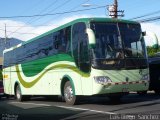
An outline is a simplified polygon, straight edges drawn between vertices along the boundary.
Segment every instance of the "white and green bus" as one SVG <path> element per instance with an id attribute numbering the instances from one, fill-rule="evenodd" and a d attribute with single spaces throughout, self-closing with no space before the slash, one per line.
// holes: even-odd
<path id="1" fill-rule="evenodd" d="M 149 74 L 146 50 L 142 31 L 139 23 L 132 21 L 122 20 L 107 18 L 81 18 L 68 23 L 32 39 L 9 49 L 4 50 L 3 76 L 4 82 L 4 90 L 6 94 L 13 95 L 20 101 L 24 100 L 27 97 L 33 95 L 38 95 L 63 96 L 66 103 L 72 105 L 76 103 L 79 96 L 106 95 L 110 96 L 115 95 L 120 96 L 131 91 L 136 92 L 147 91 L 149 86 Z"/>

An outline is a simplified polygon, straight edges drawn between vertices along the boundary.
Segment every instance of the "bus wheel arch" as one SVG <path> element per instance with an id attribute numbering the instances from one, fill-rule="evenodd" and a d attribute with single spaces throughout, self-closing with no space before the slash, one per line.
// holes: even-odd
<path id="1" fill-rule="evenodd" d="M 17 101 L 21 102 L 25 100 L 25 96 L 23 94 L 22 96 L 21 87 L 20 85 L 17 81 L 14 86 L 14 93 L 15 97 L 17 100 Z"/>
<path id="2" fill-rule="evenodd" d="M 73 89 L 73 94 L 76 95 L 75 90 L 74 82 L 73 81 L 70 76 L 66 75 L 62 78 L 61 85 L 61 95 L 64 96 L 64 87 L 66 82 L 69 81 L 70 81 L 71 84 Z"/>
<path id="3" fill-rule="evenodd" d="M 23 99 L 22 95 L 20 85 L 17 81 L 14 86 L 14 93 L 15 97 L 18 101 L 22 101 L 22 97 Z"/>
<path id="4" fill-rule="evenodd" d="M 76 100 L 75 89 L 74 84 L 72 80 L 69 76 L 64 76 L 61 83 L 61 95 L 62 95 L 64 99 L 67 104 L 72 105 L 76 104 Z"/>

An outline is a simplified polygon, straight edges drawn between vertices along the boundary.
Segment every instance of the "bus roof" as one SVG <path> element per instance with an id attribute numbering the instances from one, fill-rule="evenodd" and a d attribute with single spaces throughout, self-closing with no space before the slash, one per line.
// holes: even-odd
<path id="1" fill-rule="evenodd" d="M 64 28 L 72 25 L 79 22 L 95 22 L 93 21 L 97 22 L 95 21 L 100 22 L 120 22 L 125 23 L 140 24 L 138 22 L 127 20 L 120 19 L 106 18 L 81 18 L 74 20 L 58 27 L 53 29 L 38 36 L 29 40 L 24 42 L 20 45 L 15 46 L 11 48 L 9 48 L 9 50 L 8 49 L 4 50 L 4 53 L 8 51 L 12 50 L 15 48 L 20 47 L 22 45 L 24 45 L 36 40 L 45 36 L 51 33 L 55 32 Z"/>

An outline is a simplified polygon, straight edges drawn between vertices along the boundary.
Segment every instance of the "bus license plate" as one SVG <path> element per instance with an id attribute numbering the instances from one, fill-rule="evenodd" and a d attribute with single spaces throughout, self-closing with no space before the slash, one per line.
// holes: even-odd
<path id="1" fill-rule="evenodd" d="M 129 88 L 124 88 L 123 87 L 122 92 L 129 92 Z"/>

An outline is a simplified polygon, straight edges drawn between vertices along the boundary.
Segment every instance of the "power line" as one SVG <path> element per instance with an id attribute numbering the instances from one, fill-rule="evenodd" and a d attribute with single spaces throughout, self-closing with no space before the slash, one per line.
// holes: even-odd
<path id="1" fill-rule="evenodd" d="M 12 28 L 16 27 L 20 27 L 21 28 L 22 27 L 24 28 L 29 27 L 33 27 L 31 26 L 9 26 L 11 25 L 7 26 L 9 25 L 6 26 Z M 34 27 L 44 27 L 47 26 L 45 27 L 51 26 L 51 25 L 34 25 Z M 53 26 L 57 27 L 58 26 L 60 25 L 52 25 Z"/>
<path id="2" fill-rule="evenodd" d="M 46 13 L 47 14 L 52 12 L 56 10 L 57 9 L 61 8 L 62 7 L 71 1 L 72 0 L 68 0 L 66 1 L 52 10 Z"/>
<path id="3" fill-rule="evenodd" d="M 55 17 L 48 20 L 46 20 L 48 21 L 39 25 L 36 26 L 51 26 L 51 25 L 44 25 L 42 24 L 46 24 L 53 19 L 59 17 L 63 15 L 64 14 L 59 14 L 61 15 L 55 16 Z M 68 10 L 71 11 L 72 9 L 72 12 L 75 8 L 76 9 L 83 4 L 89 2 L 91 0 L 85 0 L 85 1 L 81 3 L 70 9 Z M 53 25 L 52 26 L 56 26 L 56 27 L 60 25 Z M 67 2 L 66 1 L 66 3 L 67 3 Z M 62 6 L 61 5 L 61 7 L 62 7 Z M 58 8 L 58 7 L 57 6 L 57 8 Z M 53 12 L 53 11 L 52 10 L 52 12 Z"/>
<path id="4" fill-rule="evenodd" d="M 36 2 L 36 4 L 34 5 L 34 7 L 31 7 L 22 12 L 22 15 L 27 10 L 28 11 L 28 10 L 32 10 L 33 11 L 33 9 L 34 9 L 41 4 L 39 4 L 40 3 L 42 4 L 45 0 L 43 0 L 43 2 L 41 2 L 42 0 L 39 1 L 37 2 Z M 10 36 L 11 34 L 13 34 L 13 33 L 19 33 L 17 31 L 21 28 L 16 29 L 15 31 L 7 31 L 11 33 L 8 36 Z M 31 19 L 29 21 L 32 20 Z M 33 18 L 34 19 L 34 18 Z M 22 28 L 22 27 L 21 27 Z M 21 33 L 20 34 L 21 34 Z M 26 34 L 26 33 L 25 33 Z"/>
<path id="5" fill-rule="evenodd" d="M 27 12 L 33 10 L 31 11 L 36 10 L 37 6 L 39 9 L 38 5 L 39 6 L 45 2 L 48 2 L 45 0 L 41 1 L 39 1 L 33 6 L 35 7 L 31 7 L 27 9 L 26 8 Z M 27 23 L 33 20 L 35 18 L 31 18 L 28 20 L 27 20 L 26 24 Z M 23 14 L 27 13 L 25 12 L 25 11 L 21 13 Z M 37 13 L 40 14 L 42 12 Z"/>
<path id="6" fill-rule="evenodd" d="M 52 6 L 58 2 L 58 0 L 55 0 L 55 1 L 50 4 L 50 5 L 46 7 L 42 10 L 41 10 L 40 14 L 41 13 L 45 11 L 49 9 L 48 8 Z M 71 0 L 68 0 L 62 3 L 62 4 L 55 8 L 53 9 L 55 10 L 63 6 Z M 40 17 L 36 19 L 33 21 L 34 18 L 29 20 L 27 23 L 29 23 L 29 24 L 34 22 L 40 19 L 41 19 L 41 15 Z M 9 34 L 9 36 L 15 33 L 14 32 L 16 32 L 21 29 L 23 28 L 23 26 L 19 28 L 15 30 L 15 31 Z"/>
<path id="7" fill-rule="evenodd" d="M 23 34 L 33 34 L 38 35 L 40 34 L 32 33 L 26 33 L 20 32 L 16 32 L 14 33 Z M 0 29 L 2 31 L 6 31 L 4 29 Z M 14 32 L 12 31 L 8 31 L 8 30 L 5 32 Z"/>
<path id="8" fill-rule="evenodd" d="M 145 19 L 139 20 L 137 21 L 143 23 L 146 22 L 154 22 L 160 20 L 160 16 L 156 16 L 156 17 L 147 18 Z"/>
<path id="9" fill-rule="evenodd" d="M 10 35 L 14 33 L 15 31 L 15 34 L 17 30 L 18 31 L 20 29 L 24 27 L 32 27 L 30 26 L 6 26 L 9 27 L 21 27 L 11 33 Z M 73 10 L 77 8 L 81 5 L 91 0 L 87 0 L 85 1 L 80 4 L 79 4 L 71 9 L 69 10 Z M 34 27 L 41 27 L 41 26 L 45 27 L 46 26 L 46 27 L 50 26 L 50 25 L 37 25 Z M 50 6 L 54 5 L 52 4 L 57 2 L 57 0 L 55 1 L 51 4 L 50 5 Z M 60 25 L 52 25 L 53 26 L 57 27 L 58 26 Z M 57 7 L 53 10 L 57 10 L 55 9 L 60 7 L 60 6 Z M 62 15 L 63 14 L 59 15 L 58 17 Z M 67 3 L 69 1 L 64 2 Z M 47 9 L 42 9 L 45 10 Z M 36 20 L 37 21 L 39 18 Z M 46 8 L 48 8 L 47 6 Z M 63 3 L 63 5 L 64 5 L 64 4 Z M 61 5 L 61 7 L 62 7 L 62 6 Z M 34 20 L 34 22 L 35 22 L 35 21 Z"/>
<path id="10" fill-rule="evenodd" d="M 100 7 L 95 7 L 86 9 L 82 9 L 70 11 L 68 11 L 64 12 L 66 11 L 62 12 L 52 13 L 48 14 L 50 13 L 46 14 L 40 14 L 34 15 L 30 15 L 26 16 L 28 15 L 24 16 L 3 16 L 5 17 L 1 16 L 0 17 L 2 19 L 6 19 L 11 18 L 9 19 L 18 18 L 23 18 L 36 17 L 41 17 L 39 16 L 43 17 L 48 16 L 52 16 L 60 14 L 66 14 L 80 12 L 91 10 L 98 9 L 106 7 L 107 6 L 98 6 Z"/>
<path id="11" fill-rule="evenodd" d="M 150 16 L 155 14 L 160 13 L 160 10 L 153 12 L 139 16 L 138 16 L 130 19 L 133 20 L 145 17 Z"/>
<path id="12" fill-rule="evenodd" d="M 27 17 L 40 17 L 41 15 L 41 17 L 45 16 L 49 16 L 50 15 L 50 16 L 55 15 L 59 15 L 72 13 L 86 11 L 96 9 L 98 9 L 106 7 L 107 6 L 101 6 L 92 8 L 88 9 L 84 9 L 76 10 L 72 11 L 74 10 L 70 11 L 62 12 L 50 14 L 48 12 L 48 14 L 35 15 L 27 16 L 16 16 L 6 17 L 9 18 L 14 18 Z M 19 29 L 15 30 L 15 32 L 17 31 L 22 28 L 17 28 Z M 13 32 L 9 34 L 9 36 L 14 33 L 14 32 Z M 0 18 L 2 18 L 1 16 Z M 5 18 L 4 16 L 3 18 Z"/>
<path id="13" fill-rule="evenodd" d="M 30 2 L 30 7 L 26 8 L 22 11 L 21 10 L 20 14 L 25 14 L 27 12 L 34 11 L 38 8 L 42 6 L 39 5 L 46 3 L 44 2 L 48 2 L 45 0 L 37 0 L 39 1 L 34 1 L 33 3 L 33 0 L 31 4 Z"/>
<path id="14" fill-rule="evenodd" d="M 43 24 L 39 24 L 39 25 L 34 25 L 34 27 L 48 27 L 48 26 L 51 26 L 51 25 L 44 25 L 49 22 L 48 21 L 50 21 L 51 19 L 50 20 L 48 20 L 47 22 L 43 23 Z M 81 3 L 81 4 L 79 4 L 71 9 L 70 9 L 70 11 L 73 10 L 79 7 L 79 6 L 91 0 L 87 0 Z M 32 26 L 11 26 L 11 25 L 7 25 L 7 27 L 11 27 L 12 28 L 12 27 L 19 27 L 22 28 L 22 27 L 32 27 Z M 54 24 L 54 25 L 52 25 L 52 26 L 55 26 L 56 27 L 59 26 L 60 24 L 59 25 L 56 25 Z M 58 16 L 57 17 L 61 16 L 62 14 Z M 54 18 L 52 18 L 53 20 Z M 43 25 L 43 24 L 45 24 Z"/>
<path id="15" fill-rule="evenodd" d="M 57 3 L 59 1 L 57 0 L 54 1 L 42 10 L 39 12 L 41 13 L 47 10 Z"/>
<path id="16" fill-rule="evenodd" d="M 51 6 L 55 5 L 58 2 L 58 0 L 53 1 L 50 5 L 41 10 L 39 13 L 44 13 L 44 11 L 48 10 Z M 34 18 L 27 22 L 27 23 L 31 23 L 36 21 L 42 17 L 37 18 L 34 20 Z M 34 20 L 34 21 L 33 21 Z"/>
<path id="17" fill-rule="evenodd" d="M 52 12 L 62 7 L 71 1 L 72 0 L 68 0 L 64 2 L 52 10 L 46 13 L 47 14 Z M 32 22 L 29 23 L 32 23 L 41 19 L 42 17 L 41 15 L 40 17 L 36 19 Z"/>
<path id="18" fill-rule="evenodd" d="M 68 10 L 71 11 L 72 11 L 80 6 L 85 3 L 89 2 L 91 0 L 87 0 L 83 2 Z M 37 26 L 40 26 L 44 24 L 45 25 L 46 24 L 53 19 L 59 17 L 63 15 L 64 14 L 59 14 L 61 15 L 55 16 L 55 17 L 50 19 L 43 23 Z"/>

